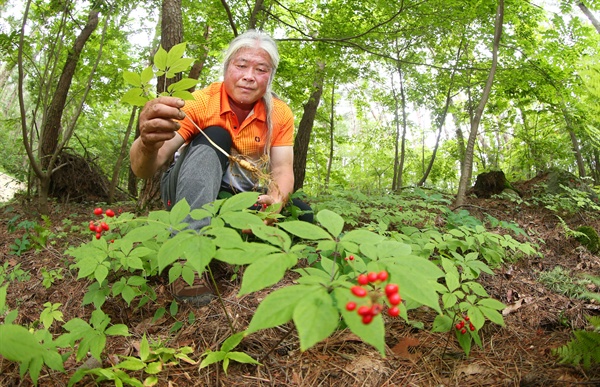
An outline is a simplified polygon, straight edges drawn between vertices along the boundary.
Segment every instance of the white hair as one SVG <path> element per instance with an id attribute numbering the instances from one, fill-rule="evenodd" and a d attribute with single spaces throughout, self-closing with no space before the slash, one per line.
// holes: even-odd
<path id="1" fill-rule="evenodd" d="M 273 104 L 272 82 L 274 78 L 279 62 L 279 54 L 277 45 L 273 38 L 264 32 L 255 30 L 248 30 L 234 39 L 230 44 L 225 54 L 223 64 L 225 74 L 227 69 L 236 53 L 243 48 L 260 48 L 266 51 L 271 61 L 271 72 L 267 86 L 266 92 L 262 98 L 264 102 L 266 113 L 267 135 L 265 147 L 265 153 L 270 156 L 271 139 L 273 130 L 272 116 Z"/>

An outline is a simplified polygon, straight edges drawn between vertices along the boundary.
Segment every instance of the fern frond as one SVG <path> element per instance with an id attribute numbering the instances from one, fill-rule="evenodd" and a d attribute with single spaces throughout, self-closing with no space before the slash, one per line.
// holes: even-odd
<path id="1" fill-rule="evenodd" d="M 586 369 L 590 368 L 592 363 L 596 363 L 600 362 L 600 333 L 595 331 L 578 330 L 573 332 L 575 338 L 567 344 L 552 351 L 555 355 L 559 357 L 559 362 L 565 364 L 579 365 L 580 363 Z"/>

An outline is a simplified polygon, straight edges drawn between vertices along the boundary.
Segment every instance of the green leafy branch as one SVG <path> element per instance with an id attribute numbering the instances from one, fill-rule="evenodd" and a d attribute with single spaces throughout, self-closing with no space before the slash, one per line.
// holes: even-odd
<path id="1" fill-rule="evenodd" d="M 125 93 L 121 99 L 121 102 L 140 107 L 144 106 L 150 100 L 156 98 L 156 94 L 153 92 L 154 86 L 151 82 L 156 78 L 164 76 L 165 81 L 188 69 L 195 60 L 191 58 L 182 58 L 186 48 L 186 41 L 172 47 L 168 52 L 162 47 L 159 48 L 153 58 L 153 64 L 145 68 L 141 73 L 137 73 L 129 71 L 124 71 L 123 75 L 125 82 L 133 87 Z M 180 80 L 168 86 L 165 91 L 160 94 L 169 96 L 178 97 L 188 101 L 194 98 L 188 90 L 196 86 L 199 80 L 184 77 Z"/>

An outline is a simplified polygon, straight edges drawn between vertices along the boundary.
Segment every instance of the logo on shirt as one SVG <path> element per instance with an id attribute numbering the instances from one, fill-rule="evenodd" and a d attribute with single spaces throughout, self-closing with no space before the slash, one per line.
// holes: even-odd
<path id="1" fill-rule="evenodd" d="M 261 140 L 260 137 L 256 136 L 254 139 L 256 143 L 257 141 L 259 144 Z"/>

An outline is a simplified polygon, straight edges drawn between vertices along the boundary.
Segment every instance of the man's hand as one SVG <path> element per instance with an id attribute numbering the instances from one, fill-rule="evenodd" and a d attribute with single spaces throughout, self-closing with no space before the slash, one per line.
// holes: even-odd
<path id="1" fill-rule="evenodd" d="M 275 207 L 273 212 L 280 213 L 283 208 L 284 203 L 279 202 L 272 196 L 268 194 L 264 194 L 259 196 L 257 200 L 257 204 L 261 205 L 263 207 L 259 210 L 264 212 L 264 209 L 272 205 L 279 205 Z M 276 218 L 266 218 L 263 222 L 267 225 L 271 225 L 276 222 Z"/>
<path id="2" fill-rule="evenodd" d="M 150 178 L 162 165 L 168 161 L 173 154 L 184 142 L 183 138 L 175 132 L 179 129 L 180 125 L 176 120 L 185 119 L 185 114 L 180 110 L 184 105 L 184 101 L 179 98 L 163 96 L 147 102 L 140 114 L 139 121 L 140 135 L 134 142 L 130 150 L 130 157 L 132 169 L 137 176 L 141 178 Z"/>
<path id="3" fill-rule="evenodd" d="M 169 140 L 175 136 L 175 132 L 179 129 L 180 124 L 173 120 L 180 120 L 185 118 L 185 114 L 180 109 L 186 104 L 182 99 L 173 97 L 162 96 L 147 102 L 140 114 L 139 120 L 140 136 L 143 147 L 150 151 L 156 151 L 162 146 L 164 142 Z"/>

